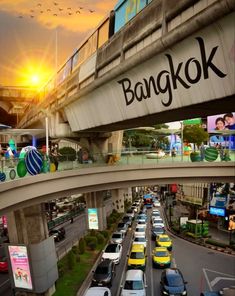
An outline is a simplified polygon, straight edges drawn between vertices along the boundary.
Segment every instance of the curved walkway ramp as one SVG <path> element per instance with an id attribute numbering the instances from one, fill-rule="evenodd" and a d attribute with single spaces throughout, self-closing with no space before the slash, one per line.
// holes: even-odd
<path id="1" fill-rule="evenodd" d="M 0 187 L 0 216 L 4 213 L 24 207 L 29 206 L 57 198 L 76 193 L 81 193 L 98 191 L 133 186 L 162 183 L 167 184 L 171 183 L 220 182 L 234 182 L 235 167 L 233 162 L 199 163 L 175 163 L 174 167 L 172 164 L 132 165 L 85 168 L 81 170 L 76 170 L 56 172 L 52 174 L 42 174 L 21 179 L 9 182 L 2 183 Z"/>

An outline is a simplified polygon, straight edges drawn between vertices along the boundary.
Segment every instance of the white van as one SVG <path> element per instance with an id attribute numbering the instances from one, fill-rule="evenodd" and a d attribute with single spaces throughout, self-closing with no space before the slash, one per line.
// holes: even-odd
<path id="1" fill-rule="evenodd" d="M 110 289 L 105 287 L 93 287 L 89 288 L 86 292 L 84 296 L 112 296 L 111 293 Z"/>

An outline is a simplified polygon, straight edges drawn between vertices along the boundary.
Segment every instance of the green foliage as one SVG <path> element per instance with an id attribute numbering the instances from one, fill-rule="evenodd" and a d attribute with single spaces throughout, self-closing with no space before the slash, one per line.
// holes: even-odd
<path id="1" fill-rule="evenodd" d="M 106 230 L 104 230 L 100 232 L 104 237 L 105 238 L 107 239 L 109 236 L 109 232 Z"/>
<path id="2" fill-rule="evenodd" d="M 82 237 L 79 241 L 79 254 L 83 254 L 85 252 L 85 248 L 86 246 L 84 238 Z"/>
<path id="3" fill-rule="evenodd" d="M 59 148 L 59 152 L 62 156 L 59 157 L 59 160 L 62 161 L 67 161 L 65 160 L 74 161 L 76 158 L 76 153 L 75 149 L 74 149 L 71 147 L 64 147 L 60 149 Z"/>
<path id="4" fill-rule="evenodd" d="M 198 125 L 185 125 L 183 131 L 183 140 L 189 143 L 193 143 L 197 145 L 198 146 L 202 145 L 200 144 L 208 140 L 209 136 L 208 132 L 206 132 L 203 128 Z"/>
<path id="5" fill-rule="evenodd" d="M 98 244 L 103 244 L 105 240 L 104 236 L 100 233 L 98 233 L 96 237 L 97 237 Z"/>
<path id="6" fill-rule="evenodd" d="M 65 268 L 63 263 L 60 261 L 59 261 L 57 265 L 58 269 L 59 277 L 62 277 L 63 276 L 65 272 Z"/>
<path id="7" fill-rule="evenodd" d="M 76 257 L 72 250 L 68 253 L 67 261 L 69 270 L 73 270 L 76 264 Z"/>
<path id="8" fill-rule="evenodd" d="M 98 242 L 97 237 L 89 235 L 85 236 L 85 239 L 87 247 L 91 250 L 95 250 L 97 246 Z"/>

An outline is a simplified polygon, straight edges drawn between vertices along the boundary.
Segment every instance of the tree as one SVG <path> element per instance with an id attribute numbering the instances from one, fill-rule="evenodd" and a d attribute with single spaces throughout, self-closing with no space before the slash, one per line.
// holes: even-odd
<path id="1" fill-rule="evenodd" d="M 208 132 L 207 132 L 199 125 L 185 125 L 183 131 L 183 139 L 185 142 L 192 143 L 194 144 L 194 152 L 195 150 L 195 143 L 196 144 L 198 148 L 202 143 L 208 140 L 209 136 Z"/>

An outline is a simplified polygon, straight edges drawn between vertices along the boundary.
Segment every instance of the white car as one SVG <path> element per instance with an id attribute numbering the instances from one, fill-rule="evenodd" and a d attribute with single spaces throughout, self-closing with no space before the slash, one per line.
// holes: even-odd
<path id="1" fill-rule="evenodd" d="M 143 220 L 139 220 L 137 223 L 136 227 L 142 227 L 146 228 L 147 227 L 147 223 Z"/>
<path id="2" fill-rule="evenodd" d="M 122 287 L 121 296 L 129 296 L 133 295 L 140 296 L 146 296 L 146 286 L 147 288 L 145 276 L 143 271 L 141 270 L 135 269 L 137 270 L 132 269 L 127 271 L 125 281 Z"/>
<path id="3" fill-rule="evenodd" d="M 134 237 L 145 236 L 146 236 L 146 229 L 145 228 L 141 226 L 142 227 L 136 227 L 134 234 Z"/>
<path id="4" fill-rule="evenodd" d="M 112 260 L 115 264 L 118 264 L 122 255 L 122 245 L 120 244 L 109 244 L 103 252 L 101 259 L 101 260 L 108 259 Z"/>
<path id="5" fill-rule="evenodd" d="M 134 244 L 143 244 L 146 249 L 147 244 L 147 240 L 145 236 L 138 236 L 134 238 L 133 243 Z"/>
<path id="6" fill-rule="evenodd" d="M 162 219 L 158 218 L 157 218 L 155 219 L 154 219 L 152 223 L 153 225 L 153 227 L 160 227 L 158 226 L 164 227 L 164 224 Z"/>
<path id="7" fill-rule="evenodd" d="M 122 244 L 125 236 L 123 232 L 114 232 L 112 235 L 111 239 L 110 240 L 111 243 L 115 243 Z"/>
<path id="8" fill-rule="evenodd" d="M 108 296 L 112 296 L 111 293 L 110 289 L 105 287 L 92 287 L 90 288 L 86 291 L 86 292 L 84 296 L 105 296 L 103 295 Z"/>
<path id="9" fill-rule="evenodd" d="M 153 206 L 159 208 L 161 205 L 159 201 L 157 199 L 155 202 L 154 200 Z"/>

